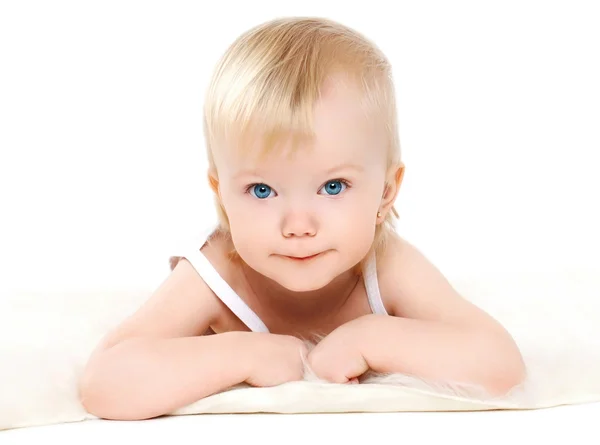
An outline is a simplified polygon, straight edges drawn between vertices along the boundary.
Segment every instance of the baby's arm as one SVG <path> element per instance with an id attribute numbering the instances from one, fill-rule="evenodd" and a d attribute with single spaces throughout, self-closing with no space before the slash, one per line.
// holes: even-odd
<path id="1" fill-rule="evenodd" d="M 474 384 L 484 388 L 490 394 L 503 396 L 526 378 L 525 364 L 517 344 L 510 334 L 497 320 L 458 293 L 439 269 L 411 244 L 398 237 L 393 242 L 386 262 L 382 265 L 380 282 L 382 294 L 393 317 L 367 317 L 360 331 L 366 333 L 363 337 L 365 351 L 371 364 L 382 372 L 402 372 L 436 380 Z"/>
<path id="2" fill-rule="evenodd" d="M 333 382 L 344 383 L 370 369 L 380 373 L 402 373 L 435 382 L 482 389 L 487 395 L 503 396 L 525 380 L 526 374 L 525 363 L 516 342 L 503 326 L 488 314 L 461 296 L 435 266 L 417 248 L 397 237 L 390 245 L 378 272 L 381 294 L 390 316 L 370 314 L 348 322 L 332 332 L 310 352 L 308 363 L 317 376 Z"/>
<path id="3" fill-rule="evenodd" d="M 139 337 L 126 340 L 99 354 L 90 362 L 81 385 L 81 400 L 87 411 L 101 418 L 125 420 L 139 420 L 166 414 L 216 392 L 244 381 L 248 378 L 250 364 L 248 358 L 241 354 L 244 348 L 238 348 L 247 340 L 240 331 L 224 334 L 174 338 L 157 338 Z"/>
<path id="4" fill-rule="evenodd" d="M 292 337 L 246 332 L 234 332 L 210 335 L 202 335 L 218 314 L 219 306 L 213 294 L 187 261 L 180 261 L 169 277 L 141 308 L 106 337 L 93 353 L 80 380 L 80 400 L 88 412 L 100 418 L 127 420 L 141 420 L 167 414 L 207 396 L 243 382 L 268 386 L 302 378 L 302 367 L 300 349 L 304 346 L 300 340 Z"/>

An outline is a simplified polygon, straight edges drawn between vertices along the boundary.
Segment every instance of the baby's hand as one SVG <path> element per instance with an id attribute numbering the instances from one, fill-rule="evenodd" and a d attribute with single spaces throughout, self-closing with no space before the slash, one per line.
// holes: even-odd
<path id="1" fill-rule="evenodd" d="M 279 385 L 288 382 L 302 380 L 304 373 L 303 359 L 307 354 L 307 347 L 303 341 L 293 336 L 272 334 L 270 333 L 252 333 L 252 343 L 247 353 L 251 354 L 251 358 L 252 366 L 250 375 L 246 382 L 251 385 L 261 387 L 267 387 Z"/>
<path id="2" fill-rule="evenodd" d="M 358 343 L 355 338 L 357 334 L 354 324 L 351 322 L 337 328 L 321 341 L 308 355 L 308 364 L 316 376 L 324 380 L 335 383 L 346 383 L 355 384 L 359 383 L 358 378 L 369 369 L 368 364 L 359 350 Z"/>

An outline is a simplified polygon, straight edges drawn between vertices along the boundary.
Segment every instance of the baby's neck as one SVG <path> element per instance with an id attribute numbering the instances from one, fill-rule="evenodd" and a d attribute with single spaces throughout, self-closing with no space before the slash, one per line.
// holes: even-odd
<path id="1" fill-rule="evenodd" d="M 355 273 L 352 269 L 344 272 L 323 288 L 311 291 L 301 292 L 292 291 L 282 286 L 273 280 L 257 272 L 242 262 L 243 274 L 248 285 L 264 312 L 268 312 L 270 317 L 282 318 L 288 320 L 312 322 L 325 318 L 341 309 L 349 299 L 360 280 L 360 276 Z"/>

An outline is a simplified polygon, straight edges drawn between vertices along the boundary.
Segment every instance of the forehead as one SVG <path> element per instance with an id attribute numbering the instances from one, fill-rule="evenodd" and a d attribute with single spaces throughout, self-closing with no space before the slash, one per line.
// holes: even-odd
<path id="1" fill-rule="evenodd" d="M 334 164 L 352 162 L 367 166 L 374 163 L 379 164 L 386 159 L 385 135 L 380 121 L 368 115 L 361 103 L 361 98 L 357 90 L 343 83 L 328 82 L 324 87 L 320 99 L 316 102 L 313 118 L 314 138 L 304 140 L 295 146 L 290 138 L 279 140 L 273 151 L 266 156 L 261 156 L 263 143 L 262 137 L 250 138 L 242 144 L 231 144 L 221 147 L 215 155 L 215 161 L 219 171 L 235 174 L 242 168 L 269 167 L 281 165 L 288 163 L 296 164 L 300 163 L 327 168 Z"/>

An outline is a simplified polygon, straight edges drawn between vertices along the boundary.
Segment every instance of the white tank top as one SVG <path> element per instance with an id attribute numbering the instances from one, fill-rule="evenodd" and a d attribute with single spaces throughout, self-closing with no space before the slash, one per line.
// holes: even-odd
<path id="1" fill-rule="evenodd" d="M 221 276 L 200 250 L 214 231 L 216 227 L 211 227 L 201 235 L 199 242 L 195 243 L 188 252 L 179 256 L 172 256 L 170 261 L 171 271 L 175 266 L 177 258 L 186 258 L 191 264 L 199 275 L 219 299 L 253 332 L 269 332 L 268 328 L 256 314 L 229 285 Z M 371 253 L 363 269 L 362 274 L 370 308 L 374 314 L 388 315 L 381 298 L 377 276 L 375 253 Z"/>

